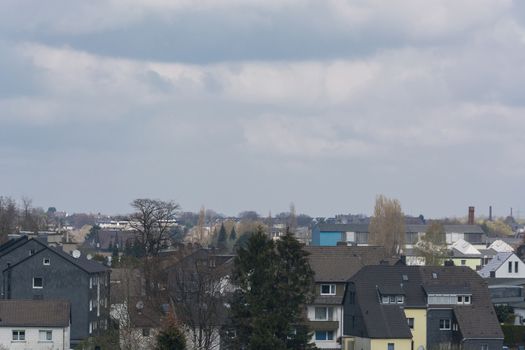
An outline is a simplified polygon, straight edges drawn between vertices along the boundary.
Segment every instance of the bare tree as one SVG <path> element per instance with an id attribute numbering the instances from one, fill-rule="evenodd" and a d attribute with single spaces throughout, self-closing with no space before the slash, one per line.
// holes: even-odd
<path id="1" fill-rule="evenodd" d="M 17 209 L 16 202 L 12 198 L 0 196 L 0 244 L 7 240 L 8 234 L 16 232 L 17 227 Z"/>
<path id="2" fill-rule="evenodd" d="M 404 215 L 401 208 L 400 202 L 396 199 L 390 199 L 383 195 L 377 196 L 374 211 L 374 215 L 371 219 L 369 227 L 370 234 L 369 243 L 376 245 L 383 246 L 392 255 L 398 255 L 400 254 L 405 242 L 405 233 Z"/>
<path id="3" fill-rule="evenodd" d="M 138 240 L 142 247 L 145 256 L 157 256 L 161 250 L 169 245 L 169 233 L 174 223 L 179 209 L 179 205 L 172 201 L 164 201 L 153 199 L 135 199 L 130 205 L 136 210 L 131 216 L 131 225 L 134 230 L 138 232 Z"/>
<path id="4" fill-rule="evenodd" d="M 224 256 L 218 257 L 210 251 L 205 249 L 201 249 L 185 258 L 169 270 L 168 275 L 170 296 L 173 301 L 175 316 L 186 332 L 188 349 L 199 350 L 209 350 L 220 349 L 220 328 L 226 312 L 224 305 L 229 284 L 228 279 L 231 264 L 222 260 Z"/>
<path id="5" fill-rule="evenodd" d="M 172 226 L 174 225 L 176 216 L 178 212 L 179 205 L 171 201 L 164 201 L 152 199 L 136 199 L 131 204 L 136 211 L 131 216 L 131 220 L 130 224 L 137 233 L 136 242 L 140 249 L 142 257 L 141 263 L 145 279 L 145 289 L 147 298 L 158 298 L 161 288 L 160 282 L 158 278 L 159 272 L 159 265 L 158 256 L 161 250 L 170 245 L 169 234 Z"/>
<path id="6" fill-rule="evenodd" d="M 415 248 L 417 254 L 425 259 L 425 265 L 430 266 L 435 266 L 442 265 L 443 260 L 445 259 L 447 255 L 446 234 L 443 225 L 436 221 L 434 221 L 429 226 L 424 236 L 416 243 Z"/>

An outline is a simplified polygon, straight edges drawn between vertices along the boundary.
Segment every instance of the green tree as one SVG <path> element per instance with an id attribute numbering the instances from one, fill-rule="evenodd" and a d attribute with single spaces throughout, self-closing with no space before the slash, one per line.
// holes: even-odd
<path id="1" fill-rule="evenodd" d="M 217 242 L 219 250 L 225 250 L 227 247 L 227 235 L 226 230 L 224 226 L 224 223 L 222 223 L 219 232 Z"/>
<path id="2" fill-rule="evenodd" d="M 435 266 L 442 265 L 443 261 L 447 256 L 446 234 L 443 225 L 436 221 L 430 224 L 425 234 L 416 244 L 415 249 L 418 255 L 425 259 L 425 265 L 430 266 Z"/>
<path id="3" fill-rule="evenodd" d="M 163 330 L 157 335 L 157 345 L 156 350 L 186 350 L 186 340 L 183 333 L 178 329 L 175 325 L 171 324 Z"/>
<path id="4" fill-rule="evenodd" d="M 239 247 L 237 256 L 234 261 L 232 280 L 237 288 L 231 306 L 231 319 L 237 335 L 232 341 L 232 349 L 263 350 L 306 349 L 310 348 L 308 333 L 302 314 L 302 309 L 305 303 L 309 302 L 312 294 L 313 274 L 306 257 L 307 253 L 302 249 L 302 245 L 294 238 L 292 234 L 288 233 L 275 244 L 264 232 L 260 226 L 255 233 L 251 235 L 245 246 Z"/>
<path id="5" fill-rule="evenodd" d="M 401 208 L 400 202 L 396 199 L 390 199 L 383 195 L 380 195 L 376 197 L 374 213 L 369 226 L 370 235 L 369 239 L 369 243 L 374 245 L 383 246 L 389 254 L 396 256 L 400 254 L 405 242 L 405 233 L 404 215 Z"/>
<path id="6" fill-rule="evenodd" d="M 231 230 L 229 238 L 230 241 L 235 241 L 237 238 L 237 234 L 235 228 L 235 224 L 234 224 Z"/>
<path id="7" fill-rule="evenodd" d="M 508 323 L 512 324 L 514 320 L 514 310 L 512 306 L 506 305 L 496 305 L 494 308 L 498 319 L 500 323 Z"/>

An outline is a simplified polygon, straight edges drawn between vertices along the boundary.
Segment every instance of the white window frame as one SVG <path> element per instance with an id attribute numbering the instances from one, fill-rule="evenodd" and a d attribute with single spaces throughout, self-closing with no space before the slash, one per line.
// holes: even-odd
<path id="1" fill-rule="evenodd" d="M 33 289 L 43 289 L 43 278 L 41 277 L 33 277 L 32 281 L 32 285 Z M 36 286 L 35 283 L 35 279 L 39 279 L 41 280 L 41 284 L 40 286 Z"/>
<path id="2" fill-rule="evenodd" d="M 50 265 L 50 258 L 44 257 L 43 260 L 43 265 L 48 266 Z"/>
<path id="3" fill-rule="evenodd" d="M 403 304 L 404 302 L 404 296 L 402 295 L 397 295 L 396 298 L 396 303 L 399 304 Z"/>
<path id="4" fill-rule="evenodd" d="M 439 322 L 439 329 L 442 330 L 451 330 L 451 320 L 449 319 L 440 319 Z M 443 321 L 443 326 L 442 324 Z"/>
<path id="5" fill-rule="evenodd" d="M 318 306 L 320 307 L 315 307 L 314 312 L 314 319 L 317 321 L 332 321 L 333 319 L 333 315 L 334 311 L 333 307 Z M 319 318 L 317 317 L 318 315 L 317 311 L 319 310 L 321 312 L 322 310 L 320 309 L 324 309 L 323 317 Z"/>
<path id="6" fill-rule="evenodd" d="M 415 326 L 415 319 L 412 317 L 408 318 L 407 319 L 407 324 L 411 330 L 413 330 Z"/>
<path id="7" fill-rule="evenodd" d="M 39 330 L 39 342 L 52 342 L 53 340 L 52 334 L 52 330 Z"/>
<path id="8" fill-rule="evenodd" d="M 320 295 L 336 295 L 336 285 L 334 284 L 321 284 L 320 287 Z M 323 287 L 328 285 L 329 291 L 328 293 L 324 293 L 323 291 Z"/>
<path id="9" fill-rule="evenodd" d="M 25 334 L 25 329 L 14 329 L 16 330 L 12 330 L 12 341 L 19 342 L 24 342 L 26 341 Z"/>
<path id="10" fill-rule="evenodd" d="M 335 332 L 332 330 L 328 330 L 330 331 L 316 331 L 314 332 L 314 336 L 316 341 L 333 341 L 335 336 Z M 326 336 L 325 335 L 325 339 L 318 339 L 317 337 L 317 333 L 321 333 L 319 332 L 324 332 Z M 331 334 L 331 337 L 327 336 L 330 334 Z"/>

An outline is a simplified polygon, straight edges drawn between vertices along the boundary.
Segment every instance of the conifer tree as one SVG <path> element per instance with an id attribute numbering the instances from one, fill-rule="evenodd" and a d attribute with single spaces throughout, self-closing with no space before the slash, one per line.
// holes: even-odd
<path id="1" fill-rule="evenodd" d="M 229 237 L 230 241 L 235 241 L 237 239 L 237 235 L 235 229 L 235 224 L 234 226 L 233 224 L 232 229 L 230 233 L 230 236 Z"/>
<path id="2" fill-rule="evenodd" d="M 275 243 L 264 233 L 261 226 L 249 239 L 246 244 L 238 249 L 238 254 L 235 259 L 232 277 L 237 288 L 231 305 L 232 323 L 237 335 L 232 341 L 231 349 L 264 350 L 310 349 L 314 347 L 308 343 L 310 338 L 302 313 L 305 303 L 309 302 L 312 294 L 313 278 L 313 273 L 306 258 L 307 254 L 302 248 L 301 244 L 288 232 L 281 240 Z"/>
<path id="3" fill-rule="evenodd" d="M 224 226 L 224 223 L 222 223 L 219 232 L 218 236 L 217 243 L 219 250 L 225 250 L 227 247 L 227 235 L 226 230 Z"/>

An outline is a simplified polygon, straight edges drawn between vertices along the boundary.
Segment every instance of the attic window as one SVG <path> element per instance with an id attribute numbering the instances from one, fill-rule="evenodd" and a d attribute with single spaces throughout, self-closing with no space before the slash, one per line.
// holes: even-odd
<path id="1" fill-rule="evenodd" d="M 435 279 L 439 278 L 438 277 L 437 273 L 435 272 L 432 273 L 432 278 Z"/>
<path id="2" fill-rule="evenodd" d="M 46 266 L 50 265 L 50 258 L 43 258 L 43 265 L 47 265 Z"/>
<path id="3" fill-rule="evenodd" d="M 408 275 L 404 274 L 402 276 L 402 280 L 404 281 L 408 281 Z"/>

